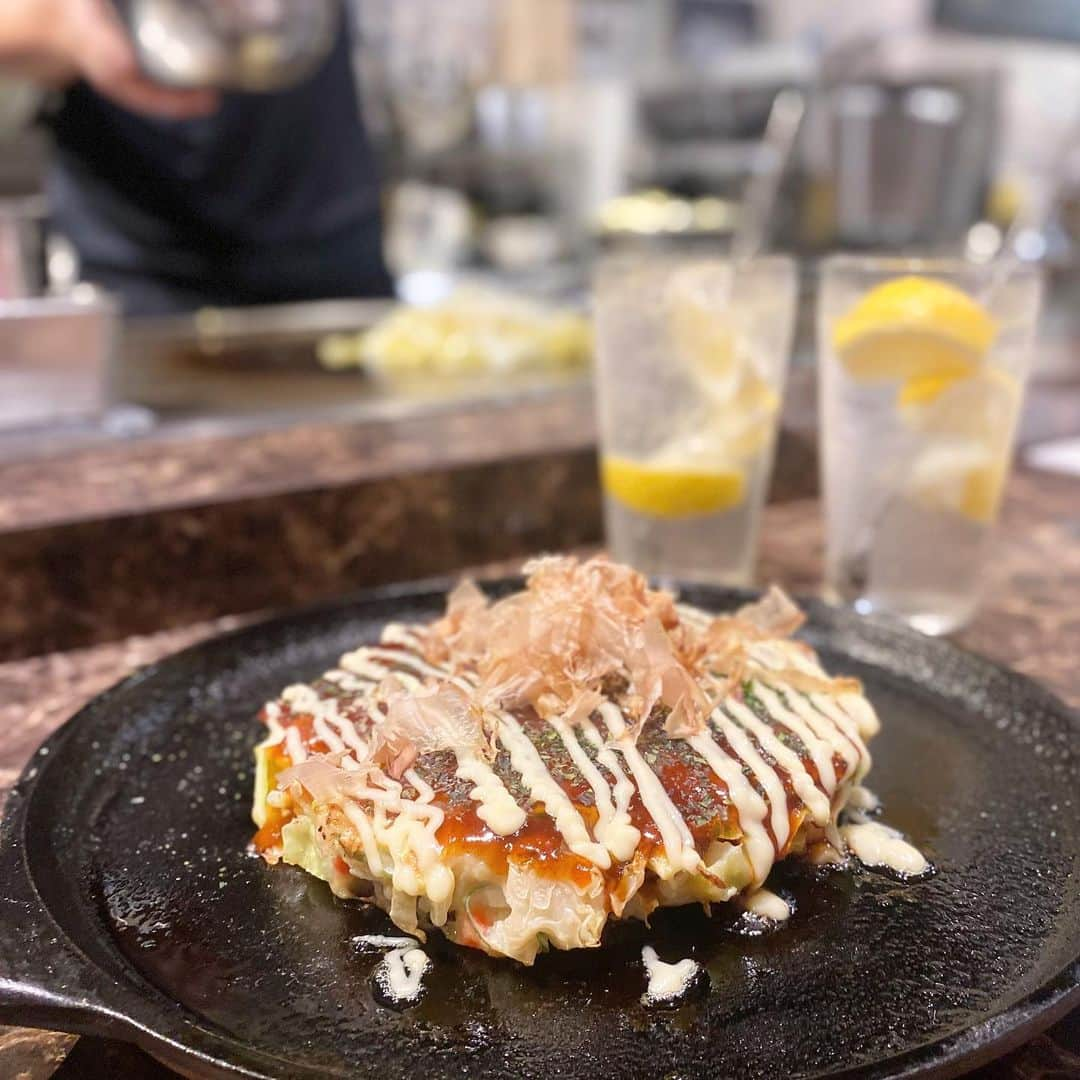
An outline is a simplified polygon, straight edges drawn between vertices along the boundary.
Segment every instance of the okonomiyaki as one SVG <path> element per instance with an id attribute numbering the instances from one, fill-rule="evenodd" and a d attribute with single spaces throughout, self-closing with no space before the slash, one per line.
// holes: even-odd
<path id="1" fill-rule="evenodd" d="M 715 615 L 680 604 L 667 592 L 650 589 L 641 574 L 606 560 L 547 557 L 527 565 L 524 590 L 493 602 L 469 581 L 449 594 L 445 616 L 427 625 L 387 625 L 378 644 L 360 646 L 313 683 L 290 686 L 261 712 L 268 734 L 256 749 L 255 848 L 270 864 L 285 861 L 324 879 L 339 897 L 364 899 L 384 909 L 399 929 L 421 938 L 434 927 L 454 942 L 531 964 L 541 949 L 597 947 L 608 919 L 645 918 L 659 906 L 751 899 L 778 860 L 795 855 L 827 860 L 845 851 L 838 819 L 871 765 L 866 742 L 879 725 L 857 679 L 827 675 L 809 646 L 791 638 L 803 615 L 778 588 L 731 614 Z"/>

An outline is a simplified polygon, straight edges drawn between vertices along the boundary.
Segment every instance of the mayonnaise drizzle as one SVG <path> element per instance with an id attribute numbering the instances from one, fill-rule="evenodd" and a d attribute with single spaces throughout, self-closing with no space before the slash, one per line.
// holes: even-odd
<path id="1" fill-rule="evenodd" d="M 775 857 L 775 848 L 764 823 L 769 810 L 766 802 L 747 779 L 742 770 L 742 762 L 728 755 L 705 731 L 689 737 L 686 741 L 706 762 L 727 787 L 730 801 L 737 809 L 744 840 L 744 848 L 756 882 L 762 882 L 771 868 Z"/>
<path id="2" fill-rule="evenodd" d="M 367 814 L 356 804 L 350 800 L 345 800 L 342 808 L 347 818 L 357 831 L 360 837 L 366 863 L 373 878 L 377 879 L 384 875 L 384 864 L 380 854 L 372 823 Z"/>
<path id="3" fill-rule="evenodd" d="M 835 791 L 837 783 L 835 769 L 832 759 L 832 746 L 818 737 L 816 733 L 806 724 L 800 716 L 787 707 L 773 689 L 760 682 L 755 682 L 753 687 L 754 693 L 761 702 L 770 717 L 799 736 L 811 757 L 819 774 L 823 788 L 830 792 Z"/>
<path id="4" fill-rule="evenodd" d="M 419 792 L 415 799 L 402 798 L 402 785 L 387 776 L 369 768 L 366 774 L 355 773 L 347 793 L 355 800 L 372 802 L 373 812 L 370 817 L 350 800 L 344 800 L 343 811 L 360 836 L 368 866 L 374 877 L 383 876 L 386 869 L 380 854 L 380 849 L 395 853 L 390 877 L 394 890 L 411 897 L 426 895 L 431 903 L 431 919 L 436 926 L 444 923 L 454 887 L 454 875 L 443 863 L 436 833 L 444 819 L 443 810 L 430 804 L 435 792 L 412 770 L 406 771 L 405 778 Z M 392 820 L 387 817 L 387 810 L 394 815 Z"/>
<path id="5" fill-rule="evenodd" d="M 586 823 L 563 789 L 554 779 L 534 746 L 513 716 L 504 712 L 499 714 L 498 727 L 499 740 L 509 753 L 512 764 L 529 790 L 532 801 L 543 803 L 546 811 L 552 818 L 570 850 L 603 869 L 607 869 L 612 863 L 607 849 L 591 840 Z"/>
<path id="6" fill-rule="evenodd" d="M 647 945 L 642 948 L 642 958 L 648 978 L 647 988 L 641 999 L 642 1003 L 646 1005 L 666 1003 L 676 1000 L 686 994 L 701 969 L 700 965 L 690 957 L 674 963 L 667 963 L 660 960 L 655 950 Z"/>
<path id="7" fill-rule="evenodd" d="M 479 804 L 477 816 L 498 835 L 511 835 L 525 823 L 526 814 L 517 804 L 500 779 L 472 747 L 452 747 L 458 763 L 455 775 L 474 784 L 469 796 Z M 419 657 L 399 649 L 369 648 L 360 648 L 342 659 L 343 665 L 372 677 L 381 678 L 392 674 L 408 689 L 415 691 L 421 688 L 420 675 L 449 681 L 466 692 L 472 691 L 474 684 L 465 678 L 452 675 L 448 670 L 427 663 Z M 394 642 L 408 647 L 417 645 L 417 637 L 400 624 L 390 624 L 381 635 L 384 643 Z"/>
<path id="8" fill-rule="evenodd" d="M 338 753 L 348 750 L 360 756 L 366 753 L 367 745 L 358 733 L 354 722 L 340 713 L 337 701 L 331 697 L 322 698 L 315 689 L 302 683 L 286 688 L 281 697 L 293 713 L 310 715 L 315 736 L 324 743 L 330 753 Z M 291 726 L 285 729 L 286 744 L 294 765 L 306 759 L 307 751 L 298 732 Z"/>
<path id="9" fill-rule="evenodd" d="M 743 902 L 744 909 L 757 917 L 778 923 L 786 922 L 791 916 L 791 908 L 785 899 L 768 889 L 764 888 L 759 888 L 746 896 Z"/>
<path id="10" fill-rule="evenodd" d="M 423 977 L 431 965 L 430 959 L 421 948 L 397 948 L 387 954 L 374 971 L 373 978 L 385 997 L 394 1004 L 409 1003 L 418 998 L 421 990 Z"/>
<path id="11" fill-rule="evenodd" d="M 410 768 L 404 772 L 404 777 L 414 788 L 418 793 L 418 801 L 425 804 L 429 803 L 434 799 L 435 793 L 434 789 L 421 778 L 414 768 Z"/>
<path id="12" fill-rule="evenodd" d="M 287 726 L 285 730 L 285 744 L 288 755 L 293 765 L 301 763 L 307 759 L 308 755 L 301 734 L 295 726 Z"/>
<path id="13" fill-rule="evenodd" d="M 368 683 L 377 683 L 390 672 L 390 667 L 373 660 L 370 647 L 362 647 L 341 657 L 339 664 L 341 669 L 347 674 L 356 676 Z"/>
<path id="14" fill-rule="evenodd" d="M 381 635 L 381 641 L 385 644 L 397 644 L 407 647 L 418 648 L 420 643 L 420 636 L 413 627 L 400 623 L 391 623 L 386 625 Z"/>
<path id="15" fill-rule="evenodd" d="M 337 729 L 348 748 L 359 758 L 364 756 L 367 752 L 367 743 L 359 734 L 355 724 L 346 718 L 341 717 L 336 725 Z"/>
<path id="16" fill-rule="evenodd" d="M 859 751 L 850 737 L 838 724 L 813 705 L 805 695 L 797 691 L 791 691 L 785 695 L 788 707 L 807 723 L 819 739 L 831 747 L 832 751 L 840 756 L 845 762 L 845 781 L 850 783 L 860 760 Z"/>
<path id="17" fill-rule="evenodd" d="M 673 871 L 695 871 L 701 864 L 701 859 L 695 848 L 693 838 L 682 816 L 671 800 L 659 779 L 639 752 L 619 708 L 610 702 L 603 702 L 598 710 L 612 738 L 614 747 L 618 749 L 630 770 L 645 808 L 653 819 L 661 835 L 667 859 Z"/>
<path id="18" fill-rule="evenodd" d="M 595 748 L 598 762 L 606 767 L 615 779 L 614 794 L 615 815 L 629 819 L 629 807 L 636 790 L 633 783 L 626 775 L 620 766 L 618 756 L 608 747 L 599 731 L 590 718 L 581 722 L 582 731 Z"/>
<path id="19" fill-rule="evenodd" d="M 859 715 L 870 729 L 868 734 L 874 734 L 878 725 L 873 710 L 861 695 L 850 693 L 840 694 L 840 700 L 830 694 L 818 692 L 808 696 L 815 707 L 833 720 L 835 729 L 830 728 L 825 737 L 832 741 L 836 733 L 843 735 L 855 756 L 851 758 L 843 747 L 834 745 L 848 763 L 859 762 L 860 775 L 865 775 L 871 761 L 861 737 Z M 750 650 L 751 657 L 768 667 L 778 671 L 788 666 L 818 679 L 827 680 L 828 675 L 813 656 L 801 649 L 781 641 L 755 643 Z M 794 690 L 788 701 L 794 706 L 794 699 L 801 699 L 802 695 Z M 848 711 L 849 706 L 853 707 L 858 715 L 851 715 Z"/>
<path id="20" fill-rule="evenodd" d="M 847 692 L 840 695 L 838 700 L 847 715 L 850 716 L 861 739 L 865 740 L 877 734 L 880 729 L 880 721 L 873 707 L 867 698 L 855 692 Z M 869 765 L 869 754 L 867 754 L 867 768 Z"/>
<path id="21" fill-rule="evenodd" d="M 313 717 L 313 727 L 315 735 L 323 742 L 331 753 L 342 752 L 346 749 L 346 745 L 337 732 L 331 729 L 324 716 L 320 713 L 315 713 Z"/>
<path id="22" fill-rule="evenodd" d="M 831 806 L 830 799 L 815 782 L 799 756 L 779 740 L 769 725 L 757 717 L 751 709 L 732 697 L 724 702 L 724 708 L 738 724 L 751 733 L 762 747 L 788 774 L 796 794 L 808 809 L 815 824 L 825 827 L 831 819 Z"/>
<path id="23" fill-rule="evenodd" d="M 917 876 L 929 871 L 929 864 L 925 857 L 896 830 L 875 821 L 868 821 L 841 826 L 840 833 L 849 850 L 865 865 L 873 867 L 883 867 L 906 876 Z"/>
<path id="24" fill-rule="evenodd" d="M 749 767 L 764 791 L 770 813 L 769 819 L 776 850 L 781 852 L 787 842 L 790 830 L 786 791 L 777 770 L 765 761 L 746 732 L 731 720 L 721 708 L 712 713 L 711 722 L 721 730 L 735 754 Z"/>
<path id="25" fill-rule="evenodd" d="M 845 753 L 845 759 L 855 764 L 855 772 L 849 771 L 849 777 L 865 775 L 869 768 L 869 756 L 864 743 L 858 733 L 857 725 L 835 698 L 828 694 L 818 692 L 810 694 L 808 699 L 813 707 L 831 720 L 842 734 L 854 753 L 853 759 Z"/>
<path id="26" fill-rule="evenodd" d="M 413 673 L 420 677 L 426 677 L 449 682 L 466 692 L 473 690 L 475 683 L 463 677 L 452 674 L 448 669 L 428 663 L 414 653 L 396 649 L 382 649 L 374 647 L 367 650 L 369 658 L 386 665 L 387 669 L 400 676 L 403 669 Z"/>
<path id="27" fill-rule="evenodd" d="M 458 763 L 456 776 L 475 784 L 468 796 L 478 803 L 477 815 L 495 834 L 505 836 L 514 833 L 525 823 L 527 815 L 523 809 L 519 806 L 496 773 L 471 749 L 464 748 L 455 751 Z"/>
<path id="28" fill-rule="evenodd" d="M 469 747 L 453 747 L 458 764 L 455 775 L 474 784 L 469 797 L 479 803 L 477 814 L 497 835 L 511 835 L 524 824 L 527 814 L 517 804 L 497 774 Z M 446 669 L 428 663 L 419 657 L 399 649 L 364 647 L 346 655 L 341 662 L 343 667 L 376 681 L 392 674 L 408 689 L 415 691 L 421 688 L 421 677 L 448 680 L 466 692 L 474 689 L 474 683 L 463 676 L 455 676 Z M 384 643 L 394 642 L 407 646 L 416 646 L 416 636 L 400 626 L 391 625 L 383 632 Z"/>
<path id="29" fill-rule="evenodd" d="M 378 680 L 368 677 L 364 677 L 337 667 L 323 674 L 323 679 L 339 687 L 346 692 L 357 694 L 365 692 L 376 684 Z"/>
<path id="30" fill-rule="evenodd" d="M 289 707 L 292 712 L 314 714 L 324 707 L 324 703 L 315 690 L 306 684 L 295 684 L 286 688 L 281 694 L 281 698 Z"/>
<path id="31" fill-rule="evenodd" d="M 602 774 L 585 752 L 569 724 L 560 717 L 550 721 L 575 765 L 592 788 L 599 817 L 594 830 L 597 839 L 606 846 L 616 860 L 625 861 L 632 857 L 640 840 L 640 832 L 631 822 L 625 806 L 618 810 L 612 800 L 612 791 Z"/>

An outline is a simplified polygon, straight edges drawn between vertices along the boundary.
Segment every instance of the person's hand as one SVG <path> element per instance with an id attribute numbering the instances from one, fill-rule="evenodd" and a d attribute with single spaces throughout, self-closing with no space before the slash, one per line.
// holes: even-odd
<path id="1" fill-rule="evenodd" d="M 0 60 L 7 56 L 17 71 L 50 85 L 61 85 L 81 76 L 102 95 L 133 111 L 177 118 L 207 114 L 216 108 L 220 99 L 214 91 L 171 89 L 149 79 L 140 69 L 131 40 L 110 0 L 0 0 L 0 5 L 10 8 L 0 15 Z"/>

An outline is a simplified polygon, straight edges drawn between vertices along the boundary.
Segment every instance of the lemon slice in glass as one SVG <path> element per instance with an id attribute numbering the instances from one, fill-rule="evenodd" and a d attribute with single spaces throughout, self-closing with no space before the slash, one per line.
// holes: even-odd
<path id="1" fill-rule="evenodd" d="M 965 292 L 949 284 L 920 276 L 904 276 L 887 282 L 869 291 L 833 328 L 833 347 L 850 376 L 861 381 L 906 380 L 925 376 L 960 377 L 973 373 L 994 341 L 998 327 L 983 307 Z"/>
<path id="2" fill-rule="evenodd" d="M 985 524 L 991 524 L 997 517 L 1009 471 L 1009 458 L 1006 453 L 997 457 L 987 465 L 968 474 L 961 511 L 968 519 Z"/>
<path id="3" fill-rule="evenodd" d="M 780 406 L 780 395 L 767 381 L 751 371 L 740 380 L 730 400 L 715 404 L 703 429 L 693 440 L 707 454 L 715 458 L 747 462 L 758 456 L 769 445 L 775 426 L 775 416 Z"/>
<path id="4" fill-rule="evenodd" d="M 976 523 L 990 524 L 996 517 L 1008 471 L 1009 457 L 1004 449 L 998 451 L 975 441 L 951 441 L 929 447 L 917 460 L 909 481 L 909 490 L 918 501 L 930 508 L 958 514 Z"/>
<path id="5" fill-rule="evenodd" d="M 727 510 L 741 503 L 744 496 L 745 483 L 742 471 L 733 467 L 691 463 L 680 464 L 663 461 L 643 462 L 615 455 L 605 455 L 600 463 L 603 488 L 607 494 L 628 508 L 648 516 L 671 519 L 709 515 Z"/>
<path id="6" fill-rule="evenodd" d="M 997 449 L 1008 443 L 1019 407 L 1021 395 L 1020 385 L 1016 378 L 1003 370 L 989 366 L 972 375 L 958 378 L 938 375 L 919 376 L 906 381 L 898 391 L 897 404 L 902 421 L 911 429 L 932 435 L 946 435 L 987 441 Z"/>
<path id="7" fill-rule="evenodd" d="M 735 391 L 742 365 L 734 331 L 727 314 L 731 288 L 731 270 L 723 264 L 707 262 L 685 267 L 673 273 L 665 291 L 663 299 L 668 329 L 676 355 L 694 376 L 695 380 L 710 397 L 727 398 Z"/>

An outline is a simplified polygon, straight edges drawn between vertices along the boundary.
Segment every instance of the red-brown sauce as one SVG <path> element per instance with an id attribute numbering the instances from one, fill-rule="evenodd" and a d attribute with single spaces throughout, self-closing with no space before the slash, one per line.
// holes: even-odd
<path id="1" fill-rule="evenodd" d="M 509 859 L 522 863 L 541 876 L 569 880 L 582 887 L 588 884 L 594 872 L 592 864 L 568 850 L 553 820 L 537 804 L 529 813 L 523 826 L 510 836 L 501 836 L 493 832 L 478 816 L 474 804 L 455 804 L 451 806 L 441 803 L 446 817 L 436 833 L 436 839 L 448 854 L 467 853 L 484 861 L 496 876 L 505 876 Z M 441 804 L 438 794 L 434 803 Z"/>
<path id="2" fill-rule="evenodd" d="M 291 818 L 291 813 L 270 805 L 265 805 L 266 819 L 253 838 L 253 846 L 257 852 L 262 853 L 281 846 L 281 831 L 283 827 Z M 291 766 L 292 761 L 282 744 L 268 748 L 267 755 L 267 765 L 269 781 L 269 790 L 274 790 L 278 775 Z"/>

